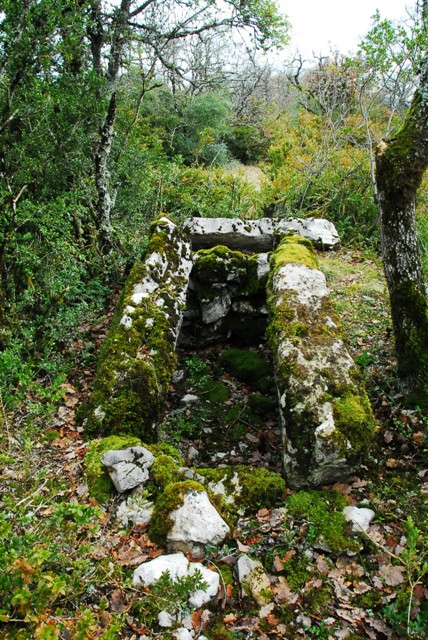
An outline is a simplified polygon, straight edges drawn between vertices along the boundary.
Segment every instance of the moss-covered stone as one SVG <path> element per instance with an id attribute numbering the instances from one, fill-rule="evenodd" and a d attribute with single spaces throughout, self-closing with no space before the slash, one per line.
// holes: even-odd
<path id="1" fill-rule="evenodd" d="M 110 450 L 122 449 L 134 446 L 142 445 L 141 441 L 135 437 L 123 436 L 111 436 L 106 438 L 92 441 L 88 443 L 88 451 L 85 457 L 85 469 L 84 476 L 88 487 L 89 495 L 94 498 L 101 504 L 110 498 L 113 487 L 107 469 L 101 461 L 102 455 Z"/>
<path id="2" fill-rule="evenodd" d="M 151 539 L 158 544 L 161 545 L 165 543 L 167 536 L 173 525 L 170 514 L 184 504 L 184 496 L 190 491 L 202 492 L 206 489 L 198 482 L 189 480 L 185 481 L 167 484 L 164 491 L 156 501 L 150 524 L 149 533 Z"/>
<path id="3" fill-rule="evenodd" d="M 306 521 L 310 525 L 308 542 L 324 545 L 335 553 L 359 550 L 360 546 L 358 542 L 349 537 L 346 532 L 347 524 L 345 517 L 342 512 L 343 508 L 349 504 L 348 498 L 337 491 L 313 491 L 301 491 L 289 497 L 285 504 L 288 514 L 295 519 Z"/>
<path id="4" fill-rule="evenodd" d="M 278 270 L 282 265 L 290 263 L 296 263 L 305 265 L 310 268 L 314 269 L 318 269 L 318 261 L 311 241 L 300 236 L 294 235 L 290 235 L 283 238 L 275 251 L 271 260 L 271 266 L 274 270 Z"/>
<path id="5" fill-rule="evenodd" d="M 135 265 L 126 283 L 110 330 L 102 349 L 90 407 L 87 417 L 86 431 L 92 434 L 129 434 L 142 437 L 147 442 L 156 441 L 156 427 L 162 415 L 167 391 L 176 364 L 175 345 L 185 302 L 185 295 L 191 266 L 189 241 L 180 235 L 175 225 L 165 217 L 154 225 L 148 245 L 145 260 Z"/>
<path id="6" fill-rule="evenodd" d="M 236 519 L 238 512 L 250 514 L 255 513 L 261 508 L 269 508 L 279 504 L 283 497 L 286 486 L 284 479 L 278 474 L 265 469 L 251 466 L 239 465 L 219 468 L 198 468 L 197 472 L 208 480 L 211 486 L 220 485 L 217 489 L 213 488 L 214 494 L 224 488 L 225 495 L 220 497 L 219 505 L 227 514 L 230 520 Z"/>
<path id="7" fill-rule="evenodd" d="M 312 486 L 341 479 L 352 471 L 354 464 L 361 462 L 361 455 L 371 442 L 375 429 L 375 421 L 357 369 L 343 341 L 343 333 L 329 294 L 323 274 L 316 269 L 317 260 L 307 241 L 297 237 L 286 237 L 280 244 L 272 259 L 272 267 L 268 288 L 268 306 L 271 314 L 267 336 L 274 355 L 275 371 L 280 403 L 284 466 L 288 482 L 295 487 Z"/>
<path id="8" fill-rule="evenodd" d="M 151 481 L 158 489 L 163 490 L 171 483 L 183 480 L 183 474 L 180 472 L 177 464 L 171 456 L 163 453 L 156 456 L 150 471 Z"/>

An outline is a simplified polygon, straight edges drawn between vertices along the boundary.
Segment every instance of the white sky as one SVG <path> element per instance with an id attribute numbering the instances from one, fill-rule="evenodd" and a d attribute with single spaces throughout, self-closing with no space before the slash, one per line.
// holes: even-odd
<path id="1" fill-rule="evenodd" d="M 287 51 L 292 53 L 298 49 L 306 58 L 311 58 L 313 53 L 327 55 L 332 48 L 346 54 L 357 49 L 359 38 L 364 36 L 371 27 L 371 17 L 378 8 L 383 18 L 398 19 L 406 16 L 406 7 L 413 10 L 416 5 L 416 0 L 276 0 L 279 7 L 288 17 L 292 26 L 292 39 Z"/>

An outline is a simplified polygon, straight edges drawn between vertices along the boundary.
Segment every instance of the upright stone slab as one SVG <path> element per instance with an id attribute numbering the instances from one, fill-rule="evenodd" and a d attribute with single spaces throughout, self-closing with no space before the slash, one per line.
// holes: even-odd
<path id="1" fill-rule="evenodd" d="M 353 361 L 342 338 L 341 330 L 332 305 L 324 276 L 318 269 L 317 259 L 309 240 L 296 236 L 285 236 L 273 255 L 268 290 L 268 304 L 270 312 L 269 339 L 274 353 L 276 378 L 279 398 L 283 445 L 283 460 L 287 481 L 294 487 L 314 486 L 339 480 L 351 472 L 355 464 L 361 461 L 361 455 L 370 443 L 375 432 L 375 422 L 369 402 Z"/>
<path id="2" fill-rule="evenodd" d="M 175 224 L 165 216 L 153 224 L 145 259 L 135 264 L 126 283 L 113 323 L 102 349 L 86 426 L 87 432 L 96 434 L 109 435 L 118 433 L 135 435 L 148 442 L 156 440 L 156 426 L 162 415 L 166 394 L 176 363 L 175 348 L 182 321 L 189 276 L 192 266 L 190 240 L 179 232 Z"/>

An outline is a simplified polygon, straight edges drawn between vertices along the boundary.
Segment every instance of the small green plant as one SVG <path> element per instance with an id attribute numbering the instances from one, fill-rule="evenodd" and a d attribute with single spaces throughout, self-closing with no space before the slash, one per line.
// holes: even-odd
<path id="1" fill-rule="evenodd" d="M 179 620 L 184 616 L 190 612 L 189 598 L 197 591 L 206 591 L 208 587 L 207 583 L 203 579 L 201 571 L 197 568 L 193 574 L 172 579 L 168 571 L 163 572 L 161 576 L 151 588 L 145 592 L 135 605 L 136 612 L 143 618 L 146 625 L 152 625 L 157 619 L 158 614 L 162 611 L 166 611 L 174 620 Z"/>
<path id="2" fill-rule="evenodd" d="M 208 381 L 210 377 L 207 365 L 203 362 L 196 356 L 192 356 L 186 360 L 187 372 L 187 380 L 192 387 L 198 388 L 202 388 Z"/>
<path id="3" fill-rule="evenodd" d="M 413 620 L 411 620 L 414 592 L 417 585 L 423 584 L 423 580 L 428 574 L 428 529 L 425 525 L 425 531 L 423 532 L 416 526 L 413 518 L 409 516 L 406 522 L 406 534 L 407 542 L 406 546 L 400 555 L 394 554 L 386 547 L 374 541 L 375 546 L 381 547 L 388 555 L 399 563 L 404 567 L 407 583 L 407 588 L 405 593 L 401 593 L 395 602 L 384 610 L 386 617 L 392 621 L 406 624 L 406 628 L 407 634 L 411 637 L 423 637 L 418 635 L 421 622 L 421 613 Z M 428 611 L 421 609 L 424 618 L 428 618 Z"/>

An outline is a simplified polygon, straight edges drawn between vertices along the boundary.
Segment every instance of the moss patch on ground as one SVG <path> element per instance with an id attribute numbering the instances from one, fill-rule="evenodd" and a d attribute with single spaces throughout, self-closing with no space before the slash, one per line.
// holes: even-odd
<path id="1" fill-rule="evenodd" d="M 236 517 L 238 509 L 248 513 L 254 513 L 261 508 L 271 508 L 281 503 L 286 487 L 284 478 L 278 474 L 262 468 L 242 465 L 217 468 L 198 468 L 197 472 L 206 478 L 209 482 L 218 483 L 222 481 L 226 492 L 226 500 L 220 500 L 222 505 L 228 512 L 229 517 Z M 228 502 L 227 497 L 233 497 L 233 502 Z"/>
<path id="2" fill-rule="evenodd" d="M 220 357 L 220 363 L 223 368 L 239 380 L 252 385 L 262 392 L 274 391 L 273 367 L 259 354 L 255 351 L 232 348 L 223 351 Z"/>
<path id="3" fill-rule="evenodd" d="M 308 523 L 308 542 L 326 545 L 334 553 L 342 553 L 348 551 L 358 551 L 359 543 L 353 540 L 346 534 L 347 524 L 345 517 L 342 512 L 344 507 L 348 506 L 349 502 L 345 495 L 333 490 L 323 491 L 299 491 L 289 497 L 285 504 L 288 514 L 294 518 Z"/>

